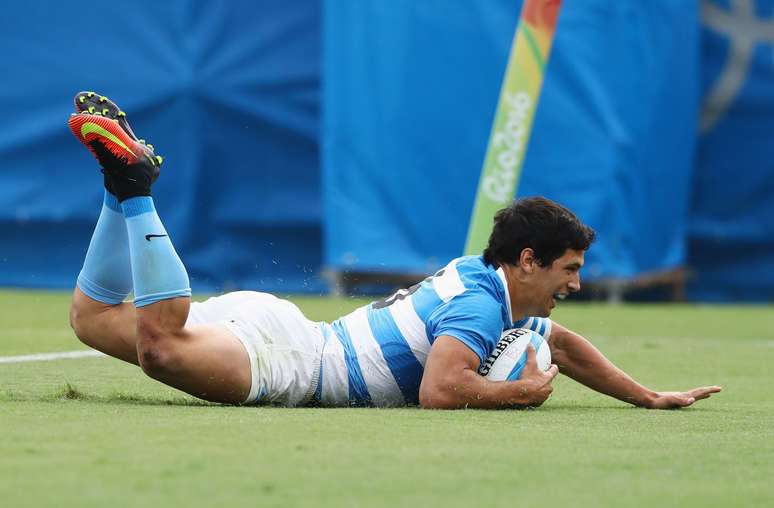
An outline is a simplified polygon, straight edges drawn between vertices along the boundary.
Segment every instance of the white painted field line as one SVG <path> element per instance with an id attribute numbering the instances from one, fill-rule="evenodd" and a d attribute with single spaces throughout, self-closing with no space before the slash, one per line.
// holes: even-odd
<path id="1" fill-rule="evenodd" d="M 107 356 L 98 351 L 91 350 L 74 351 L 51 353 L 47 353 L 13 356 L 0 356 L 0 364 L 46 361 L 50 361 L 64 359 L 74 359 L 92 357 L 100 357 Z"/>

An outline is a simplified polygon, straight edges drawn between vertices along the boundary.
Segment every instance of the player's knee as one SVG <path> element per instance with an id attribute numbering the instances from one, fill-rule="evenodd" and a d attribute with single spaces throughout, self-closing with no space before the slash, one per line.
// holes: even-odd
<path id="1" fill-rule="evenodd" d="M 87 338 L 90 327 L 90 314 L 80 305 L 76 302 L 73 302 L 70 307 L 69 318 L 70 325 L 77 337 L 84 343 Z"/>
<path id="2" fill-rule="evenodd" d="M 137 326 L 137 347 L 139 363 L 145 373 L 154 378 L 164 377 L 175 373 L 178 364 L 176 348 L 177 342 L 172 335 L 156 322 L 138 317 Z"/>
<path id="3" fill-rule="evenodd" d="M 165 340 L 156 341 L 140 340 L 137 345 L 139 363 L 144 372 L 151 377 L 156 378 L 164 378 L 176 372 L 178 363 L 175 348 L 171 346 L 170 342 Z"/>

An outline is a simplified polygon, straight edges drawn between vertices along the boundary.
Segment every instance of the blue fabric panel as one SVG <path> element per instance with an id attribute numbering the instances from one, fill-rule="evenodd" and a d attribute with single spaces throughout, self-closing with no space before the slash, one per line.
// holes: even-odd
<path id="1" fill-rule="evenodd" d="M 78 3 L 32 0 L 24 3 L 23 22 L 13 15 L 0 16 L 0 45 L 5 63 L 0 108 L 6 121 L 0 129 L 0 247 L 0 285 L 67 287 L 75 280 L 100 209 L 102 189 L 98 168 L 91 156 L 73 139 L 66 126 L 74 92 L 88 88 L 108 95 L 125 109 L 136 132 L 153 143 L 166 160 L 154 192 L 157 208 L 189 272 L 194 290 L 229 289 L 235 287 L 284 292 L 319 291 L 324 287 L 315 272 L 321 261 L 321 218 L 318 153 L 320 0 L 287 4 L 265 0 L 219 0 L 198 3 L 183 0 L 104 3 L 94 10 Z M 49 261 L 52 248 L 57 252 L 56 264 Z"/>
<path id="2" fill-rule="evenodd" d="M 338 269 L 429 272 L 461 253 L 499 91 L 520 6 L 511 0 L 480 2 L 433 0 L 361 1 L 329 0 L 324 6 L 323 193 L 325 212 L 325 262 Z M 698 107 L 698 5 L 696 1 L 610 2 L 606 0 L 565 2 L 518 194 L 541 194 L 567 204 L 599 232 L 599 241 L 589 253 L 586 277 L 628 276 L 678 265 L 684 261 L 684 241 Z"/>
<path id="3" fill-rule="evenodd" d="M 713 1 L 706 4 L 704 12 L 701 85 L 704 102 L 693 191 L 689 237 L 689 262 L 696 274 L 689 287 L 689 297 L 696 299 L 718 301 L 737 300 L 774 302 L 774 145 L 771 140 L 774 129 L 773 45 L 769 35 L 774 27 L 774 0 L 758 0 L 749 4 L 753 12 L 745 13 L 744 2 Z"/>
<path id="4" fill-rule="evenodd" d="M 585 278 L 624 277 L 681 266 L 685 259 L 685 238 L 695 146 L 696 119 L 699 107 L 698 86 L 699 45 L 698 8 L 696 1 L 607 2 L 603 1 L 568 2 L 563 8 L 530 143 L 518 195 L 524 196 L 541 194 L 565 204 L 599 232 L 597 240 L 586 257 Z"/>
<path id="5" fill-rule="evenodd" d="M 283 292 L 323 290 L 317 271 L 322 262 L 338 269 L 431 272 L 460 253 L 520 4 L 509 0 L 479 2 L 439 0 L 325 0 L 282 3 L 265 0 L 138 2 L 100 5 L 98 17 L 87 20 L 77 4 L 32 0 L 24 3 L 24 23 L 11 15 L 0 17 L 0 46 L 7 64 L 0 90 L 0 110 L 8 120 L 0 131 L 0 286 L 72 287 L 100 209 L 102 190 L 95 162 L 66 130 L 70 99 L 76 90 L 92 89 L 108 94 L 129 112 L 133 126 L 167 158 L 154 192 L 157 208 L 189 270 L 194 290 L 245 288 Z M 771 166 L 772 44 L 755 31 L 773 22 L 774 0 L 703 2 L 700 31 L 698 0 L 634 2 L 585 1 L 564 3 L 519 194 L 542 194 L 567 204 L 601 233 L 588 256 L 584 277 L 625 276 L 678 265 L 687 259 L 696 274 L 688 293 L 693 299 L 774 301 L 774 176 Z M 318 166 L 321 21 L 324 28 L 322 194 Z M 727 98 L 717 97 L 731 67 L 743 73 Z M 753 44 L 746 50 L 733 26 L 752 36 Z M 122 20 L 99 30 L 104 20 Z M 321 201 L 326 221 L 323 239 Z M 696 144 L 697 117 L 701 134 Z"/>

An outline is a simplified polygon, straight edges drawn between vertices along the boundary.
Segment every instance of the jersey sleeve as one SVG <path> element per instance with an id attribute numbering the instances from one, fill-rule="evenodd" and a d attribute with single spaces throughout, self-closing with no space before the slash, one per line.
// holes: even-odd
<path id="1" fill-rule="evenodd" d="M 528 317 L 513 323 L 513 328 L 527 328 L 539 334 L 547 341 L 549 339 L 552 327 L 551 319 L 539 317 Z"/>
<path id="2" fill-rule="evenodd" d="M 451 336 L 462 342 L 476 354 L 482 363 L 494 347 L 502 334 L 504 325 L 499 302 L 485 293 L 467 292 L 434 309 L 427 322 L 427 329 L 430 336 L 434 339 L 443 335 Z"/>

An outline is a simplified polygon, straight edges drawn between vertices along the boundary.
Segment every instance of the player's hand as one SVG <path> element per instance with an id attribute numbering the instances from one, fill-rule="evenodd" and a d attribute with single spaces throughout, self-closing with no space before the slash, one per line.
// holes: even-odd
<path id="1" fill-rule="evenodd" d="M 685 392 L 657 392 L 654 397 L 646 407 L 650 409 L 672 409 L 690 406 L 697 400 L 709 398 L 712 394 L 720 392 L 722 388 L 718 386 L 707 386 L 693 389 Z"/>
<path id="2" fill-rule="evenodd" d="M 558 373 L 558 365 L 552 364 L 547 371 L 543 371 L 538 367 L 536 357 L 536 352 L 532 344 L 528 344 L 526 351 L 527 359 L 521 375 L 520 380 L 525 381 L 525 385 L 523 394 L 526 399 L 526 405 L 534 407 L 542 405 L 549 397 L 553 390 L 551 383 Z"/>

